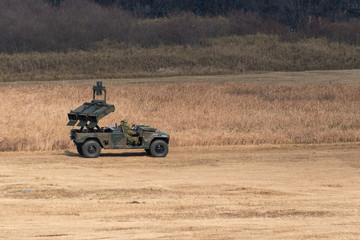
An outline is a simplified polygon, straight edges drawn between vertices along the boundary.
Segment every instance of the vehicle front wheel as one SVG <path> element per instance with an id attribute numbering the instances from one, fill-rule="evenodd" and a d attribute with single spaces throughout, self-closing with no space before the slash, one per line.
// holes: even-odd
<path id="1" fill-rule="evenodd" d="M 96 158 L 100 155 L 101 147 L 99 143 L 97 141 L 93 140 L 89 140 L 82 145 L 82 149 L 83 155 L 84 156 L 88 158 Z"/>
<path id="2" fill-rule="evenodd" d="M 168 146 L 166 142 L 162 140 L 156 140 L 151 144 L 150 148 L 150 152 L 153 157 L 165 157 L 168 153 Z"/>

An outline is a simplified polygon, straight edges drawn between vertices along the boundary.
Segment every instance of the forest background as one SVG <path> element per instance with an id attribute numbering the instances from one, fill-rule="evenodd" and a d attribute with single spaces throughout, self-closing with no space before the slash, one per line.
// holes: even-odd
<path id="1" fill-rule="evenodd" d="M 291 41 L 297 41 L 304 38 L 323 37 L 335 41 L 341 41 L 352 44 L 357 44 L 360 38 L 358 30 L 360 13 L 360 1 L 352 0 L 296 0 L 287 1 L 281 0 L 273 1 L 259 0 L 255 1 L 233 0 L 189 0 L 185 1 L 173 0 L 141 0 L 135 1 L 113 0 L 18 0 L 3 0 L 0 4 L 0 31 L 1 52 L 48 51 L 62 51 L 78 49 L 93 49 L 96 42 L 106 40 L 120 42 L 128 46 L 154 47 L 161 45 L 178 44 L 187 45 L 202 44 L 204 39 L 225 36 L 239 36 L 259 33 L 280 35 L 282 40 Z"/>

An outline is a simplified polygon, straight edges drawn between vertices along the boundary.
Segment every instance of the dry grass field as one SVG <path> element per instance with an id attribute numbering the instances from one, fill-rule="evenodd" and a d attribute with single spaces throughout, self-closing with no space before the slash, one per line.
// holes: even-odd
<path id="1" fill-rule="evenodd" d="M 149 48 L 138 46 L 129 47 L 121 43 L 105 41 L 99 43 L 97 48 L 90 51 L 46 52 L 36 52 L 9 54 L 0 53 L 0 82 L 35 81 L 57 81 L 79 79 L 141 77 L 156 77 L 175 76 L 232 74 L 247 73 L 253 71 L 291 71 L 353 69 L 360 68 L 359 60 L 360 56 L 359 46 L 335 42 L 325 39 L 309 39 L 298 41 L 284 41 L 278 36 L 272 35 L 256 34 L 258 35 L 234 36 L 203 40 L 201 44 L 191 45 L 161 45 L 157 47 Z"/>
<path id="2" fill-rule="evenodd" d="M 119 84 L 120 80 L 107 82 L 108 102 L 116 105 L 116 110 L 100 122 L 100 126 L 112 126 L 125 117 L 132 123 L 149 125 L 171 134 L 171 146 L 196 146 L 291 143 L 323 143 L 356 142 L 360 141 L 360 88 L 356 78 L 358 70 L 340 72 L 315 72 L 297 73 L 291 78 L 289 73 L 261 74 L 246 75 L 256 83 L 250 85 L 251 81 L 245 82 L 242 75 L 227 77 L 218 76 L 209 78 L 211 82 L 194 82 L 204 80 L 204 77 L 194 78 L 193 82 L 178 83 L 176 78 L 150 79 L 146 82 L 142 79 L 133 79 L 125 84 Z M 66 126 L 68 112 L 92 98 L 92 87 L 96 81 L 87 81 L 76 84 L 71 83 L 53 84 L 10 84 L 0 86 L 2 103 L 0 107 L 0 124 L 2 131 L 0 138 L 0 151 L 28 151 L 69 149 L 73 144 L 68 140 L 70 127 Z M 276 81 L 287 84 L 276 84 Z M 191 77 L 184 80 L 191 81 Z M 310 85 L 310 79 L 314 79 Z"/>
<path id="3" fill-rule="evenodd" d="M 165 159 L 150 158 L 141 151 L 137 152 L 106 151 L 97 159 L 88 159 L 80 158 L 75 151 L 31 152 L 0 153 L 0 239 L 18 240 L 61 239 L 202 239 L 345 239 L 358 239 L 360 235 L 360 189 L 360 148 L 358 144 L 343 144 L 341 145 L 313 145 L 291 146 L 269 145 L 255 146 L 191 147 L 173 148 Z"/>

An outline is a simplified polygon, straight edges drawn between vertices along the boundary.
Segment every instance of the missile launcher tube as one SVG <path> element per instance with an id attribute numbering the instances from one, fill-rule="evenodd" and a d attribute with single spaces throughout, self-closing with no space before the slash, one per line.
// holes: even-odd
<path id="1" fill-rule="evenodd" d="M 102 82 L 97 82 L 97 85 L 93 87 L 93 100 L 90 102 L 86 102 L 74 110 L 72 110 L 68 113 L 68 117 L 69 121 L 67 125 L 70 126 L 75 126 L 78 121 L 77 127 L 78 126 L 82 127 L 86 126 L 89 128 L 93 128 L 97 126 L 99 120 L 106 116 L 110 113 L 115 111 L 114 105 L 108 104 L 106 102 L 106 87 L 102 86 Z M 101 96 L 104 91 L 104 100 L 96 100 L 96 96 Z"/>

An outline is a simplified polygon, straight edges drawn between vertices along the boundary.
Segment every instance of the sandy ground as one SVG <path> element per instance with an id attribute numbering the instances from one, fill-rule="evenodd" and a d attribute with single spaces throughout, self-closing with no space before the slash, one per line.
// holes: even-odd
<path id="1" fill-rule="evenodd" d="M 343 145 L 301 146 L 255 146 L 196 148 L 171 148 L 168 157 L 161 159 L 149 157 L 142 152 L 106 151 L 98 159 L 87 159 L 79 157 L 75 151 L 27 153 L 0 153 L 0 239 L 360 239 L 360 144 L 343 144 Z"/>

